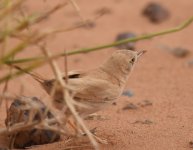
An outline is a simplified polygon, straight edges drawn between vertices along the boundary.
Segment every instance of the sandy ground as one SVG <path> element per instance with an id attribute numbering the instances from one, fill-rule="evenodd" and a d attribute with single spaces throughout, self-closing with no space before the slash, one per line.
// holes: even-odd
<path id="1" fill-rule="evenodd" d="M 141 41 L 136 44 L 136 50 L 144 49 L 148 51 L 139 61 L 130 77 L 125 89 L 133 92 L 134 96 L 130 97 L 122 96 L 117 101 L 117 105 L 113 105 L 105 110 L 98 113 L 107 119 L 101 120 L 91 120 L 87 121 L 90 128 L 97 127 L 97 135 L 108 140 L 109 145 L 100 145 L 101 149 L 108 150 L 190 150 L 189 142 L 193 140 L 193 67 L 188 67 L 187 62 L 193 59 L 193 53 L 185 58 L 177 58 L 173 56 L 165 50 L 157 48 L 161 44 L 173 47 L 181 47 L 186 48 L 193 52 L 193 46 L 192 38 L 193 32 L 193 24 L 182 31 L 148 40 Z M 141 11 L 149 1 L 145 0 L 99 0 L 95 1 L 83 0 L 78 1 L 81 10 L 81 14 L 87 18 L 92 18 L 97 10 L 103 7 L 108 7 L 112 12 L 96 21 L 96 26 L 91 29 L 80 29 L 65 33 L 62 33 L 49 39 L 50 43 L 48 45 L 53 53 L 60 52 L 64 49 L 70 50 L 71 49 L 86 47 L 112 42 L 118 33 L 127 31 L 131 31 L 139 35 L 173 27 L 177 25 L 189 17 L 193 14 L 193 1 L 157 0 L 170 11 L 171 17 L 166 21 L 160 24 L 152 24 L 146 18 L 141 15 Z M 82 54 L 68 57 L 69 65 L 69 70 L 78 69 L 89 69 L 94 68 L 107 58 L 116 48 L 108 48 L 108 49 L 86 54 Z M 69 4 L 62 11 L 58 12 L 40 27 L 57 27 L 61 25 L 68 26 L 80 19 Z M 45 92 L 41 90 L 38 84 L 33 82 L 35 81 L 26 75 L 22 80 L 32 84 L 30 88 L 24 92 L 29 96 L 34 96 L 45 97 Z M 32 149 L 47 150 L 64 150 L 64 140 L 56 143 L 36 147 Z M 31 0 L 29 10 L 35 10 L 39 8 L 46 8 L 53 5 L 57 2 L 50 2 L 46 5 L 41 5 L 36 2 Z M 35 71 L 46 77 L 52 76 L 51 69 L 47 66 Z M 137 109 L 121 110 L 127 103 L 132 103 L 137 106 Z M 5 111 L 2 106 L 0 111 L 1 115 L 0 124 L 4 127 L 4 121 Z M 39 52 L 28 50 L 20 56 L 32 56 Z M 149 101 L 153 104 L 142 107 L 138 104 L 144 103 L 144 99 Z M 63 61 L 61 58 L 58 62 L 63 70 Z M 11 88 L 14 94 L 16 81 Z"/>

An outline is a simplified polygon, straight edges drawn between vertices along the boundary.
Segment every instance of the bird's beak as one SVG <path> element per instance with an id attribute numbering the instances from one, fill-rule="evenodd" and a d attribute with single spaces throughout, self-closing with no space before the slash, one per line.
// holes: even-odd
<path id="1" fill-rule="evenodd" d="M 139 58 L 141 56 L 145 53 L 146 53 L 146 50 L 142 50 L 142 51 L 137 52 L 137 58 Z"/>

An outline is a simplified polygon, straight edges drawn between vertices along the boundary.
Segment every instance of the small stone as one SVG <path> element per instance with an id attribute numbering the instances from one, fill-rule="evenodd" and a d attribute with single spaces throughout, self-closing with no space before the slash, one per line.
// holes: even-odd
<path id="1" fill-rule="evenodd" d="M 96 27 L 96 23 L 94 21 L 90 20 L 83 20 L 81 21 L 76 23 L 77 26 L 80 26 L 85 29 L 91 29 L 95 27 Z"/>
<path id="2" fill-rule="evenodd" d="M 117 104 L 117 102 L 113 102 L 112 105 L 116 106 Z"/>
<path id="3" fill-rule="evenodd" d="M 36 110 L 33 115 L 32 118 L 33 121 L 41 121 L 42 119 L 53 118 L 53 117 L 52 113 L 48 110 L 46 113 L 46 107 L 43 102 L 41 102 L 38 98 L 34 97 L 22 97 L 13 101 L 8 111 L 8 116 L 5 121 L 6 126 L 8 127 L 12 127 L 16 124 L 22 122 L 28 122 L 29 118 L 30 110 Z M 37 145 L 51 143 L 59 140 L 60 139 L 60 135 L 56 132 L 51 130 L 45 129 L 40 129 L 33 126 L 31 128 L 23 129 L 20 130 L 13 134 L 10 134 L 10 141 L 14 140 L 14 148 L 24 148 L 29 147 L 33 145 Z M 34 107 L 34 109 L 28 104 L 31 103 Z M 56 125 L 57 124 L 53 124 L 53 126 Z"/>
<path id="4" fill-rule="evenodd" d="M 91 22 L 90 20 L 86 22 L 84 26 L 86 29 L 91 29 L 95 27 L 96 25 L 96 23 L 92 21 Z"/>
<path id="5" fill-rule="evenodd" d="M 121 109 L 124 110 L 129 110 L 129 109 L 133 110 L 139 108 L 137 106 L 132 103 L 130 103 L 128 104 Z"/>
<path id="6" fill-rule="evenodd" d="M 111 14 L 112 12 L 113 11 L 109 8 L 107 7 L 103 7 L 95 11 L 95 14 L 100 16 L 108 14 Z"/>
<path id="7" fill-rule="evenodd" d="M 109 119 L 101 115 L 94 113 L 95 114 L 91 114 L 86 117 L 85 120 L 100 120 L 102 121 L 105 120 Z"/>
<path id="8" fill-rule="evenodd" d="M 145 120 L 145 121 L 141 123 L 143 124 L 150 124 L 154 123 L 150 120 Z"/>
<path id="9" fill-rule="evenodd" d="M 0 147 L 0 150 L 9 150 L 9 149 L 4 147 Z"/>
<path id="10" fill-rule="evenodd" d="M 124 32 L 126 33 L 121 33 L 117 35 L 116 40 L 116 42 L 122 40 L 130 38 L 133 38 L 137 36 L 133 33 L 131 32 Z M 117 48 L 122 49 L 135 50 L 135 42 L 127 42 L 129 43 L 121 44 L 116 46 Z"/>
<path id="11" fill-rule="evenodd" d="M 136 121 L 132 124 L 139 124 L 137 123 L 144 124 L 149 124 L 147 125 L 154 123 L 150 120 L 147 119 L 143 121 L 139 120 Z"/>
<path id="12" fill-rule="evenodd" d="M 142 101 L 141 103 L 137 104 L 142 107 L 151 106 L 153 105 L 151 101 L 147 100 Z"/>
<path id="13" fill-rule="evenodd" d="M 145 8 L 142 13 L 143 13 L 143 15 L 147 17 L 151 22 L 155 23 L 159 23 L 164 21 L 168 19 L 169 17 L 169 11 L 161 5 L 158 3 L 152 2 L 148 4 Z"/>
<path id="14" fill-rule="evenodd" d="M 191 60 L 187 62 L 188 67 L 193 67 L 193 60 Z"/>
<path id="15" fill-rule="evenodd" d="M 190 141 L 189 143 L 189 147 L 192 148 L 193 148 L 193 141 Z"/>
<path id="16" fill-rule="evenodd" d="M 174 56 L 183 58 L 184 57 L 188 56 L 190 52 L 189 50 L 184 48 L 178 47 L 177 48 L 173 48 L 171 51 Z"/>
<path id="17" fill-rule="evenodd" d="M 125 96 L 130 97 L 134 96 L 134 93 L 133 92 L 129 90 L 124 90 L 126 91 L 123 91 L 122 95 Z"/>
<path id="18" fill-rule="evenodd" d="M 190 148 L 193 148 L 193 141 L 190 141 L 189 144 Z"/>
<path id="19" fill-rule="evenodd" d="M 189 50 L 185 48 L 179 47 L 170 47 L 166 45 L 159 45 L 159 48 L 166 50 L 174 56 L 180 58 L 182 58 L 188 56 L 190 54 L 190 50 Z"/>

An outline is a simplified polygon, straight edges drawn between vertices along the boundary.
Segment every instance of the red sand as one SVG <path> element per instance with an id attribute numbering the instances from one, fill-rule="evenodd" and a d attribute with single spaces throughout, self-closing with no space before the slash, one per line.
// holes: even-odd
<path id="1" fill-rule="evenodd" d="M 136 49 L 140 50 L 144 49 L 148 51 L 139 61 L 129 79 L 126 89 L 130 89 L 134 92 L 134 96 L 130 98 L 122 97 L 117 100 L 117 105 L 113 105 L 104 111 L 99 112 L 99 114 L 109 119 L 106 120 L 88 121 L 89 128 L 97 127 L 97 135 L 108 140 L 109 145 L 101 145 L 101 148 L 105 150 L 189 150 L 189 141 L 193 141 L 193 74 L 193 68 L 186 65 L 187 61 L 193 59 L 192 53 L 187 57 L 182 59 L 174 57 L 166 51 L 158 48 L 160 44 L 167 45 L 171 47 L 183 47 L 188 49 L 193 52 L 192 48 L 193 46 L 192 38 L 193 32 L 193 24 L 182 31 L 148 40 L 141 41 L 137 43 Z M 79 29 L 69 32 L 60 34 L 49 39 L 50 43 L 48 48 L 52 49 L 53 53 L 60 52 L 64 49 L 70 49 L 86 47 L 112 42 L 118 33 L 126 31 L 131 31 L 137 34 L 143 34 L 158 31 L 179 25 L 182 22 L 193 14 L 193 1 L 157 0 L 172 12 L 170 19 L 160 24 L 153 24 L 141 15 L 141 11 L 149 1 L 147 0 L 99 0 L 95 1 L 83 0 L 77 1 L 81 9 L 81 14 L 87 18 L 94 16 L 94 12 L 102 7 L 108 7 L 112 12 L 96 21 L 96 27 L 89 29 Z M 108 48 L 108 49 L 86 54 L 82 54 L 68 57 L 69 63 L 69 70 L 78 69 L 88 69 L 96 67 L 110 55 L 116 48 Z M 61 11 L 57 13 L 42 25 L 43 28 L 49 27 L 68 26 L 80 19 L 69 4 Z M 32 83 L 31 91 L 25 89 L 25 94 L 29 96 L 34 96 L 45 97 L 45 93 L 34 80 L 27 76 L 23 80 Z M 121 110 L 129 102 L 136 104 L 143 102 L 146 99 L 152 102 L 153 106 L 140 107 L 135 110 Z M 56 143 L 47 145 L 39 146 L 32 149 L 49 150 L 64 150 L 64 140 Z M 46 77 L 52 76 L 51 69 L 47 66 L 35 71 Z M 42 6 L 31 0 L 30 10 L 34 10 L 39 7 L 44 8 L 48 6 L 53 6 L 56 2 L 51 2 L 47 5 Z M 0 124 L 4 127 L 4 117 L 5 115 L 3 105 L 0 110 L 1 115 Z M 153 122 L 149 124 L 135 123 L 137 121 L 143 121 L 148 120 Z M 33 53 L 40 53 L 37 51 L 33 52 L 28 50 L 24 55 L 29 56 Z M 63 69 L 63 60 L 60 58 L 59 63 Z M 13 86 L 11 91 L 16 91 Z M 35 86 L 38 90 L 32 90 Z"/>

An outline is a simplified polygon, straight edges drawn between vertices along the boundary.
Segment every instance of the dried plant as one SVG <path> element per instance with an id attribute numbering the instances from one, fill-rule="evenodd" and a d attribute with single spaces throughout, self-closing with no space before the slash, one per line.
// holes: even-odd
<path id="1" fill-rule="evenodd" d="M 153 33 L 108 44 L 101 45 L 94 47 L 75 50 L 64 52 L 57 54 L 52 55 L 50 51 L 41 43 L 46 43 L 48 37 L 54 34 L 64 32 L 68 32 L 79 28 L 84 26 L 90 22 L 95 21 L 99 18 L 105 14 L 102 14 L 95 16 L 91 19 L 87 19 L 81 15 L 80 8 L 74 0 L 67 0 L 60 4 L 58 4 L 50 9 L 42 13 L 38 12 L 34 12 L 30 14 L 25 13 L 22 9 L 23 5 L 28 1 L 18 0 L 1 0 L 0 3 L 0 68 L 1 75 L 0 80 L 0 85 L 5 87 L 0 95 L 0 106 L 4 101 L 6 106 L 7 115 L 9 115 L 8 110 L 8 103 L 17 97 L 9 93 L 9 84 L 15 77 L 20 76 L 37 68 L 45 64 L 49 64 L 54 74 L 57 81 L 55 86 L 51 95 L 51 100 L 53 96 L 56 88 L 61 88 L 63 92 L 63 105 L 64 105 L 63 109 L 59 110 L 52 106 L 47 106 L 47 110 L 43 113 L 45 113 L 49 111 L 53 113 L 53 118 L 44 118 L 40 120 L 32 120 L 35 112 L 39 111 L 38 106 L 30 101 L 28 98 L 22 98 L 25 102 L 27 107 L 30 111 L 29 120 L 27 121 L 16 123 L 14 125 L 3 128 L 0 129 L 0 134 L 7 133 L 13 135 L 17 132 L 34 127 L 43 129 L 47 129 L 55 131 L 61 134 L 73 136 L 73 132 L 68 128 L 66 124 L 68 124 L 70 120 L 70 116 L 73 116 L 73 119 L 79 124 L 74 128 L 79 131 L 83 130 L 86 134 L 93 145 L 95 149 L 98 149 L 98 145 L 95 139 L 92 134 L 86 126 L 82 118 L 78 114 L 75 109 L 75 103 L 69 91 L 74 91 L 68 87 L 68 78 L 65 83 L 62 77 L 61 72 L 57 65 L 56 58 L 62 57 L 75 54 L 89 52 L 133 41 L 137 41 L 175 32 L 179 31 L 187 27 L 193 20 L 193 16 L 179 26 L 174 28 L 169 29 L 159 32 Z M 67 5 L 72 5 L 77 13 L 81 20 L 79 24 L 72 25 L 68 27 L 41 29 L 34 28 L 35 25 L 39 25 L 46 20 L 56 12 L 64 8 Z M 28 48 L 34 46 L 40 50 L 43 54 L 40 58 L 39 56 L 28 58 L 16 58 L 16 55 L 23 52 Z M 12 66 L 19 63 L 25 65 L 22 70 L 13 71 Z M 9 44 L 12 43 L 12 40 L 18 40 L 10 48 Z M 67 59 L 66 62 L 65 69 L 66 75 L 68 70 L 67 67 Z M 67 113 L 69 109 L 71 114 L 67 114 Z M 53 126 L 53 124 L 57 124 L 57 127 Z M 10 143 L 11 147 L 13 146 L 13 143 Z M 82 146 L 77 146 L 78 149 Z M 22 95 L 19 92 L 18 95 Z"/>

